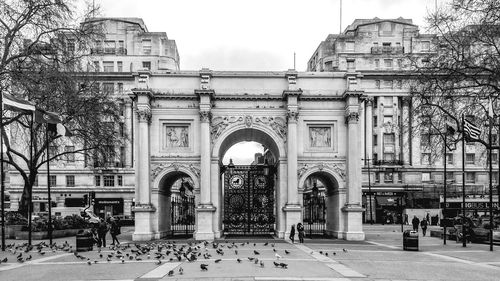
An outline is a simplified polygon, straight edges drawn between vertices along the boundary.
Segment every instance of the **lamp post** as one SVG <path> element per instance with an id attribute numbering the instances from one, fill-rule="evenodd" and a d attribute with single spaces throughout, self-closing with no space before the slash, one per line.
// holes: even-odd
<path id="1" fill-rule="evenodd" d="M 372 205 L 372 201 L 371 182 L 371 178 L 370 165 L 370 161 L 372 161 L 372 159 L 361 159 L 363 160 L 367 163 L 368 175 L 368 186 L 369 192 L 368 190 L 369 200 L 369 204 L 370 220 L 370 224 L 373 225 L 373 216 Z"/>
<path id="2" fill-rule="evenodd" d="M 312 240 L 312 228 L 315 221 L 315 207 L 317 210 L 317 201 L 318 194 L 317 179 L 313 179 L 313 185 L 311 194 L 310 211 L 310 229 L 309 227 L 310 233 L 310 237 Z"/>
<path id="3" fill-rule="evenodd" d="M 230 163 L 227 165 L 227 169 L 229 173 L 229 174 L 233 174 L 235 166 L 232 159 L 230 159 Z"/>

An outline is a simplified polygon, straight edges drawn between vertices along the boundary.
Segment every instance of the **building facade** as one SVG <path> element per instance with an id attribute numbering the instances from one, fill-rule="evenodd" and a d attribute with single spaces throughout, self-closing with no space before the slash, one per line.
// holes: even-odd
<path id="1" fill-rule="evenodd" d="M 434 137 L 424 130 L 414 130 L 417 116 L 412 115 L 412 102 L 408 87 L 411 76 L 409 64 L 409 57 L 422 63 L 426 63 L 426 56 L 437 52 L 435 35 L 420 33 L 418 26 L 414 25 L 410 19 L 375 19 L 358 19 L 348 26 L 342 34 L 330 34 L 318 47 L 308 62 L 308 71 L 322 72 L 335 71 L 356 72 L 363 76 L 363 87 L 366 98 L 363 106 L 365 119 L 361 120 L 363 128 L 364 159 L 363 166 L 363 200 L 366 211 L 364 217 L 366 221 L 396 221 L 401 208 L 406 209 L 411 218 L 414 213 L 420 217 L 428 213 L 432 216 L 441 215 L 439 201 L 443 194 L 444 156 L 434 155 L 430 148 L 434 143 Z M 471 199 L 488 196 L 488 173 L 486 167 L 486 154 L 483 146 L 475 143 L 466 143 L 466 159 L 462 159 L 460 144 L 446 153 L 448 192 L 448 198 L 461 198 L 462 182 L 462 160 L 466 165 L 466 193 Z M 493 164 L 498 165 L 498 154 L 493 152 Z M 493 177 L 495 187 L 499 174 L 495 171 Z"/>

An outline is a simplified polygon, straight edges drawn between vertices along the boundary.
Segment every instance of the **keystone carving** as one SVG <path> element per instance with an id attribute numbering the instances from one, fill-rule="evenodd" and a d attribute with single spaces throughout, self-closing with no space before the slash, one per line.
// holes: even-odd
<path id="1" fill-rule="evenodd" d="M 257 117 L 253 118 L 252 116 L 248 115 L 244 117 L 242 116 L 230 116 L 232 117 L 224 116 L 225 117 L 220 116 L 212 118 L 211 123 L 211 138 L 212 144 L 229 126 L 239 124 L 244 124 L 248 127 L 250 127 L 254 124 L 260 123 L 268 127 L 272 128 L 275 133 L 286 141 L 286 120 L 282 117 Z"/>

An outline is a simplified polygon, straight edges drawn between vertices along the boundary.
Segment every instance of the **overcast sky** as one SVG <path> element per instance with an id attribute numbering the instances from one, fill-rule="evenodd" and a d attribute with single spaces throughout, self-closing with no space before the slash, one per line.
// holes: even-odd
<path id="1" fill-rule="evenodd" d="M 205 67 L 215 70 L 275 70 L 282 71 L 294 67 L 294 51 L 296 55 L 296 70 L 305 72 L 307 62 L 322 40 L 332 33 L 339 33 L 340 27 L 339 14 L 340 0 L 253 0 L 249 1 L 227 0 L 94 0 L 102 9 L 103 16 L 114 17 L 138 17 L 143 19 L 150 32 L 166 32 L 170 40 L 175 39 L 180 56 L 180 70 L 198 70 Z M 436 0 L 342 0 L 342 30 L 357 18 L 410 18 L 425 31 L 425 23 L 424 18 L 428 12 L 434 9 Z M 253 142 L 247 142 L 236 145 L 226 153 L 223 161 L 226 165 L 231 157 L 236 164 L 250 164 L 254 158 L 254 154 L 264 150 L 260 144 Z"/>
<path id="2" fill-rule="evenodd" d="M 176 41 L 180 56 L 181 70 L 198 70 L 205 67 L 215 70 L 286 70 L 293 67 L 294 52 L 296 52 L 296 70 L 305 72 L 307 62 L 320 43 L 331 33 L 339 33 L 339 0 L 254 0 L 248 1 L 232 0 L 93 0 L 100 5 L 104 16 L 115 17 L 139 17 L 143 19 L 149 31 L 166 32 L 169 38 Z M 429 9 L 434 9 L 436 0 L 343 0 L 342 30 L 357 18 L 410 18 L 425 31 L 424 18 Z"/>

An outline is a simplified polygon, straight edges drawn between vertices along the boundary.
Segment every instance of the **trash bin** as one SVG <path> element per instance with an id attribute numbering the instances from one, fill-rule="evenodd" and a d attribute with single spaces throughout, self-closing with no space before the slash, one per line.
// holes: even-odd
<path id="1" fill-rule="evenodd" d="M 413 250 L 418 251 L 418 232 L 414 231 L 407 230 L 403 232 L 403 249 L 406 250 Z"/>
<path id="2" fill-rule="evenodd" d="M 93 237 L 91 231 L 86 229 L 82 229 L 77 232 L 76 237 L 76 250 L 77 252 L 86 251 L 92 251 L 93 249 Z"/>

